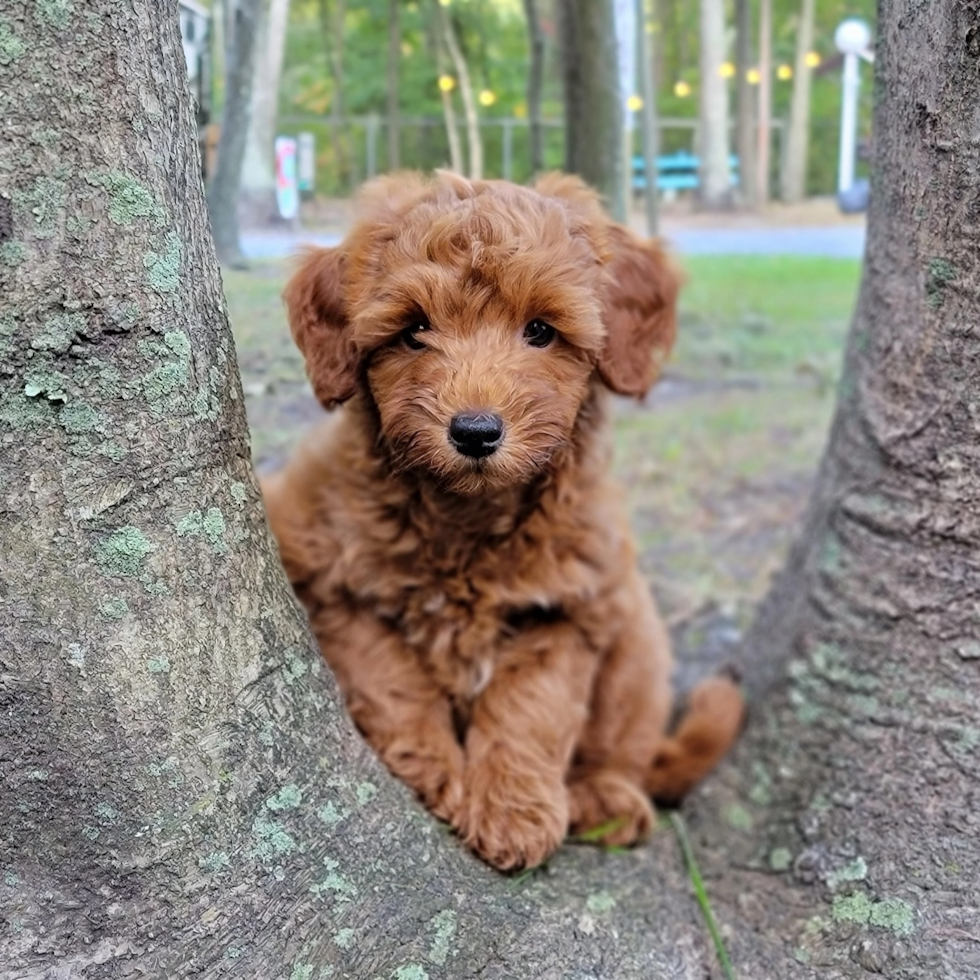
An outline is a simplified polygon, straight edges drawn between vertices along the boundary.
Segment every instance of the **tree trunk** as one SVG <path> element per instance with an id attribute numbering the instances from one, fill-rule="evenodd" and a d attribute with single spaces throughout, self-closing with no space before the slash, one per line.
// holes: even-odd
<path id="1" fill-rule="evenodd" d="M 459 91 L 463 102 L 466 123 L 468 150 L 468 174 L 471 179 L 481 179 L 483 170 L 483 151 L 477 104 L 470 77 L 468 66 L 459 43 L 452 16 L 447 14 L 439 0 L 436 0 L 436 9 L 445 43 L 457 75 Z"/>
<path id="2" fill-rule="evenodd" d="M 400 10 L 401 0 L 389 0 L 388 27 L 388 37 L 389 41 L 386 73 L 387 93 L 387 125 L 388 153 L 387 166 L 389 171 L 399 170 L 400 164 L 400 141 L 399 70 L 401 55 L 401 41 Z"/>
<path id="3" fill-rule="evenodd" d="M 247 264 L 240 249 L 238 208 L 241 189 L 243 163 L 248 136 L 254 63 L 262 0 L 229 0 L 225 7 L 224 27 L 226 32 L 225 59 L 225 95 L 218 146 L 218 160 L 208 188 L 208 204 L 214 241 L 220 261 L 239 268 Z"/>
<path id="4" fill-rule="evenodd" d="M 739 160 L 739 196 L 742 203 L 750 205 L 754 202 L 757 186 L 755 165 L 756 149 L 754 96 L 753 89 L 748 79 L 748 73 L 752 65 L 752 8 L 750 0 L 735 0 L 736 31 L 736 74 L 737 78 L 736 97 L 737 101 L 736 118 L 736 150 Z"/>
<path id="5" fill-rule="evenodd" d="M 450 158 L 450 169 L 459 174 L 464 174 L 463 152 L 453 104 L 452 89 L 443 87 L 440 83 L 440 93 Z M 430 37 L 430 44 L 434 52 L 439 82 L 445 75 L 445 59 L 441 23 L 442 16 L 439 6 L 439 0 L 432 0 L 431 7 L 432 15 Z"/>
<path id="6" fill-rule="evenodd" d="M 701 0 L 700 37 L 700 77 L 699 100 L 700 121 L 699 136 L 699 203 L 706 208 L 718 208 L 730 206 L 732 197 L 729 173 L 728 101 L 727 82 L 720 71 L 726 53 L 724 0 Z"/>
<path id="7" fill-rule="evenodd" d="M 558 0 L 560 44 L 565 108 L 565 170 L 578 174 L 599 191 L 616 218 L 623 220 L 626 216 L 621 213 L 625 181 L 623 145 L 623 110 L 617 67 L 617 45 L 612 0 Z"/>
<path id="8" fill-rule="evenodd" d="M 652 0 L 636 0 L 637 46 L 637 66 L 643 103 L 640 120 L 641 124 L 645 180 L 644 199 L 648 236 L 655 236 L 658 232 L 658 198 L 656 161 L 659 151 L 659 133 L 652 39 L 654 24 Z"/>
<path id="9" fill-rule="evenodd" d="M 278 112 L 279 90 L 289 12 L 289 0 L 269 0 L 264 12 L 258 54 L 255 60 L 251 100 L 250 122 L 242 172 L 242 203 L 249 223 L 261 225 L 277 222 L 278 216 L 275 195 L 274 144 Z"/>
<path id="10" fill-rule="evenodd" d="M 864 275 L 845 359 L 837 412 L 801 539 L 745 642 L 748 669 L 757 689 L 780 680 L 738 753 L 743 775 L 730 789 L 742 843 L 729 842 L 711 870 L 728 869 L 721 894 L 740 976 L 892 977 L 907 980 L 966 980 L 980 975 L 975 871 L 980 865 L 980 727 L 980 613 L 975 599 L 980 587 L 980 449 L 977 442 L 980 345 L 978 341 L 980 148 L 975 138 L 980 34 L 974 2 L 895 0 L 879 4 L 873 184 Z M 779 955 L 811 965 L 777 967 Z"/>
<path id="11" fill-rule="evenodd" d="M 318 0 L 321 24 L 332 83 L 330 117 L 330 129 L 336 164 L 336 171 L 340 194 L 353 191 L 354 178 L 351 149 L 346 128 L 346 111 L 344 95 L 345 84 L 344 72 L 346 0 Z"/>
<path id="12" fill-rule="evenodd" d="M 810 106 L 811 70 L 807 63 L 806 57 L 813 44 L 815 0 L 802 0 L 797 35 L 793 90 L 790 111 L 785 160 L 781 176 L 781 196 L 784 201 L 796 202 L 805 198 L 806 182 Z"/>
<path id="13" fill-rule="evenodd" d="M 771 126 L 772 104 L 772 0 L 760 0 L 759 80 L 758 93 L 756 167 L 756 182 L 755 203 L 762 206 L 769 202 L 770 195 Z"/>
<path id="14" fill-rule="evenodd" d="M 529 63 L 527 89 L 527 103 L 529 126 L 529 144 L 530 166 L 532 175 L 541 173 L 544 169 L 544 131 L 542 115 L 545 39 L 541 24 L 538 0 L 524 0 L 529 46 Z"/>

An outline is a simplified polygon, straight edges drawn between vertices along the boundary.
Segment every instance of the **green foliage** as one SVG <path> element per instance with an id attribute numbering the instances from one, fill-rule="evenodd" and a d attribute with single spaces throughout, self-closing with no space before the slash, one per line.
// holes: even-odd
<path id="1" fill-rule="evenodd" d="M 293 0 L 280 102 L 280 132 L 312 131 L 317 139 L 319 192 L 346 193 L 368 175 L 368 142 L 373 143 L 376 171 L 387 169 L 385 126 L 389 0 L 345 0 L 342 37 L 343 87 L 337 93 L 330 62 L 338 50 L 336 0 Z M 496 96 L 493 105 L 480 107 L 487 176 L 502 176 L 505 138 L 501 121 L 525 119 L 529 48 L 521 0 L 451 0 L 445 10 L 452 18 L 477 91 L 489 90 Z M 431 0 L 402 0 L 400 10 L 402 51 L 399 67 L 399 103 L 403 124 L 400 143 L 401 166 L 432 168 L 449 160 L 441 107 Z M 814 47 L 823 62 L 813 77 L 808 191 L 827 194 L 835 189 L 840 108 L 840 74 L 833 32 L 844 17 L 859 16 L 874 24 L 875 0 L 822 0 L 817 5 Z M 658 5 L 662 17 L 655 27 L 658 110 L 662 117 L 697 119 L 699 4 L 674 0 Z M 546 130 L 546 166 L 560 168 L 563 158 L 562 105 L 554 19 L 543 4 L 546 57 L 543 113 L 554 125 Z M 773 65 L 793 65 L 800 0 L 773 0 Z M 516 125 L 512 131 L 513 179 L 529 177 L 527 129 Z M 773 79 L 773 118 L 787 118 L 793 83 Z M 693 129 L 667 128 L 662 140 L 666 152 L 692 148 Z M 860 119 L 861 136 L 870 136 L 871 71 L 865 66 Z M 681 98 L 673 92 L 676 81 L 688 82 L 692 94 Z M 729 11 L 729 59 L 734 60 L 734 25 Z M 777 135 L 773 155 L 773 177 L 778 166 L 780 147 Z M 372 136 L 363 119 L 377 116 L 377 129 Z M 458 91 L 452 94 L 459 116 L 462 108 Z M 735 80 L 729 87 L 734 113 Z M 751 6 L 757 29 L 758 3 Z"/>
<path id="2" fill-rule="evenodd" d="M 336 42 L 332 29 L 335 0 L 293 0 L 280 102 L 280 131 L 289 135 L 305 129 L 316 135 L 319 171 L 318 189 L 343 193 L 366 176 L 367 131 L 363 121 L 346 124 L 340 137 L 346 145 L 341 148 L 329 122 L 338 105 L 330 65 Z M 491 90 L 496 102 L 479 110 L 482 121 L 525 118 L 528 46 L 521 0 L 454 0 L 448 7 L 477 93 Z M 431 0 L 410 0 L 401 4 L 401 57 L 399 65 L 399 105 L 404 124 L 400 142 L 402 166 L 430 168 L 448 161 L 448 147 L 442 116 Z M 386 81 L 389 0 L 347 0 L 344 21 L 343 53 L 344 85 L 340 94 L 345 116 L 359 119 L 375 115 L 383 126 L 386 110 Z M 489 176 L 500 175 L 504 136 L 501 126 L 484 126 L 483 133 Z M 554 120 L 561 116 L 561 104 L 556 65 L 552 64 L 545 89 L 545 115 Z M 522 128 L 514 133 L 513 157 L 519 169 L 513 174 L 517 180 L 528 177 L 526 131 Z M 549 140 L 549 166 L 558 167 L 564 152 L 560 138 Z M 377 140 L 377 168 L 387 168 L 385 132 L 380 131 Z M 460 118 L 463 110 L 457 90 L 453 95 Z M 338 173 L 345 165 L 350 169 L 346 180 Z"/>
<path id="3" fill-rule="evenodd" d="M 836 185 L 841 99 L 841 72 L 833 36 L 838 23 L 849 17 L 860 17 L 873 26 L 876 18 L 875 0 L 821 0 L 816 4 L 814 49 L 821 57 L 821 66 L 813 73 L 808 171 L 808 193 L 832 193 Z M 658 107 L 662 116 L 696 119 L 698 115 L 697 93 L 699 78 L 698 49 L 699 4 L 674 0 L 663 5 L 663 16 L 658 28 L 660 64 L 656 66 L 659 85 Z M 772 62 L 774 66 L 794 65 L 797 28 L 801 5 L 800 0 L 773 0 Z M 870 68 L 864 65 L 859 116 L 859 135 L 865 139 L 870 135 L 872 93 Z M 792 92 L 792 82 L 772 78 L 773 119 L 787 120 Z M 668 152 L 691 148 L 690 133 L 669 129 L 665 134 L 664 149 Z M 735 38 L 733 17 L 729 10 L 729 60 L 735 61 Z M 672 91 L 677 81 L 687 82 L 692 89 L 689 95 L 680 98 Z M 777 171 L 780 145 L 776 136 L 773 158 L 773 178 Z M 758 29 L 758 2 L 752 2 L 753 31 Z M 735 111 L 735 79 L 729 87 L 731 110 Z M 758 51 L 758 37 L 753 37 L 752 50 Z"/>

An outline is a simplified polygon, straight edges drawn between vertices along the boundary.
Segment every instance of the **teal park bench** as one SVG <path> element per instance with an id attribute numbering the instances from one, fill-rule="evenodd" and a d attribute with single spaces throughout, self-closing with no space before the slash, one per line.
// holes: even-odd
<path id="1" fill-rule="evenodd" d="M 657 174 L 656 183 L 657 191 L 673 193 L 680 190 L 691 190 L 699 187 L 699 158 L 684 150 L 673 154 L 657 156 L 656 161 Z M 646 189 L 646 178 L 644 160 L 640 154 L 632 157 L 632 188 L 638 192 Z M 730 182 L 734 186 L 738 181 L 738 169 L 739 163 L 737 155 L 729 155 Z"/>

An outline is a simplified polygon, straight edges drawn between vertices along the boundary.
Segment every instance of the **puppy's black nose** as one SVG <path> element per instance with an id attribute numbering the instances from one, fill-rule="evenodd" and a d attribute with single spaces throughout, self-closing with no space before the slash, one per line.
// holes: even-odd
<path id="1" fill-rule="evenodd" d="M 504 429 L 502 418 L 492 413 L 460 413 L 453 418 L 449 427 L 450 440 L 461 454 L 476 458 L 486 457 L 494 453 L 501 443 Z"/>

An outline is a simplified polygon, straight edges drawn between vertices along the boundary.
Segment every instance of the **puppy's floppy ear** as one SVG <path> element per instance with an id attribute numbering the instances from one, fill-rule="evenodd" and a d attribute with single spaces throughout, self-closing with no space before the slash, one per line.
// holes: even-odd
<path id="1" fill-rule="evenodd" d="M 355 393 L 359 358 L 350 338 L 349 323 L 344 301 L 344 277 L 345 257 L 340 248 L 311 248 L 306 251 L 283 293 L 293 338 L 304 355 L 307 372 L 317 397 L 324 406 L 329 408 L 350 398 Z"/>
<path id="2" fill-rule="evenodd" d="M 608 334 L 598 365 L 600 375 L 607 386 L 617 393 L 638 397 L 645 395 L 658 376 L 661 366 L 669 353 L 676 335 L 676 299 L 683 280 L 679 270 L 656 240 L 642 240 L 620 225 L 610 223 L 608 230 L 612 257 L 607 267 L 611 275 L 603 296 L 603 320 Z"/>

